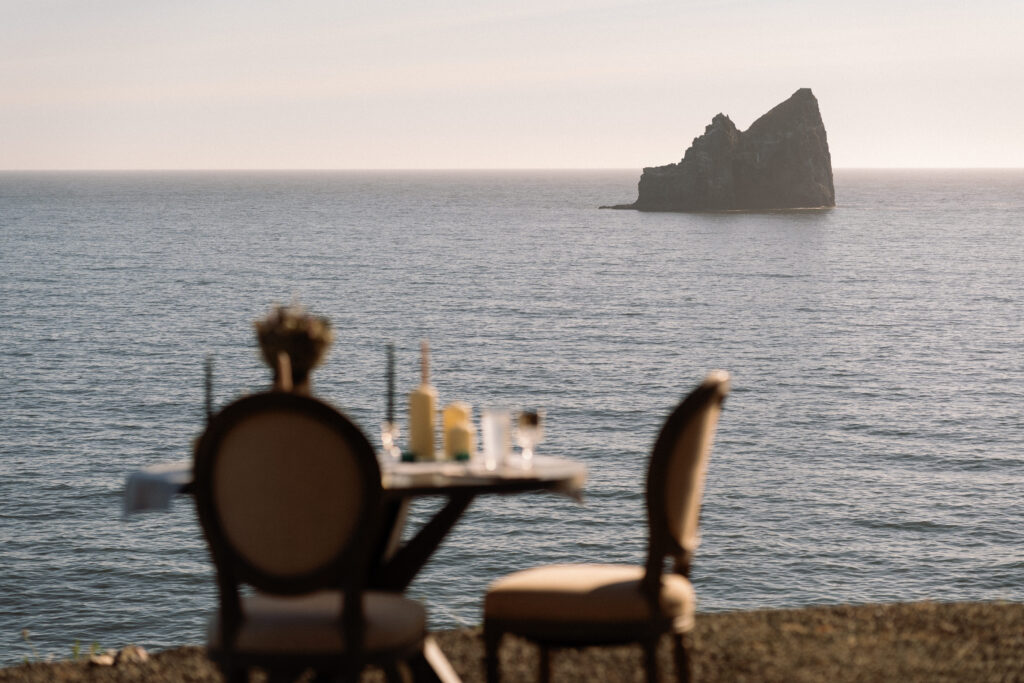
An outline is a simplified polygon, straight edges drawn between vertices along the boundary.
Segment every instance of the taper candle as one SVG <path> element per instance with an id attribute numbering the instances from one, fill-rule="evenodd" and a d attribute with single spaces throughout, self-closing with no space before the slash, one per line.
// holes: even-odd
<path id="1" fill-rule="evenodd" d="M 387 422 L 394 425 L 394 395 L 395 385 L 394 362 L 394 344 L 390 342 L 387 346 Z"/>

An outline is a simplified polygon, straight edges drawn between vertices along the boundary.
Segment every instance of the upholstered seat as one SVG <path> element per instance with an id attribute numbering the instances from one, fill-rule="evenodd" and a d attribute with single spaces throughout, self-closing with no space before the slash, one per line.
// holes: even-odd
<path id="1" fill-rule="evenodd" d="M 344 635 L 339 628 L 338 616 L 343 610 L 344 597 L 337 591 L 321 591 L 296 598 L 256 594 L 242 599 L 243 618 L 235 639 L 234 649 L 242 653 L 291 654 L 301 653 L 324 654 L 346 650 Z M 399 650 L 423 637 L 426 627 L 426 613 L 421 603 L 393 593 L 367 592 L 363 594 L 363 614 L 364 620 L 362 650 L 371 657 L 379 653 Z M 216 613 L 209 621 L 207 632 L 209 648 L 222 648 L 220 614 Z"/>
<path id="2" fill-rule="evenodd" d="M 648 681 L 657 681 L 656 648 L 663 634 L 672 634 L 675 640 L 677 673 L 682 682 L 690 678 L 686 636 L 694 628 L 695 594 L 688 577 L 690 559 L 698 544 L 698 518 L 709 454 L 721 407 L 730 387 L 728 373 L 713 371 L 668 417 L 653 448 L 647 475 L 648 556 L 645 566 L 590 564 L 563 564 L 527 569 L 493 581 L 484 600 L 484 631 L 488 682 L 496 683 L 500 676 L 498 652 L 503 635 L 509 632 L 535 642 L 540 646 L 540 679 L 546 682 L 550 675 L 550 648 L 610 644 L 640 643 L 643 647 Z M 663 573 L 665 558 L 674 558 L 673 572 Z"/>
<path id="3" fill-rule="evenodd" d="M 641 587 L 645 572 L 641 565 L 564 564 L 532 568 L 511 574 L 491 584 L 485 599 L 485 612 L 491 620 L 528 621 L 544 618 L 557 628 L 559 622 L 586 622 L 596 627 L 603 625 L 610 640 L 619 641 L 634 628 L 634 624 L 650 622 L 654 618 L 671 618 L 678 630 L 692 630 L 695 607 L 695 594 L 690 581 L 683 576 L 672 574 L 663 576 L 657 611 L 653 611 Z"/>

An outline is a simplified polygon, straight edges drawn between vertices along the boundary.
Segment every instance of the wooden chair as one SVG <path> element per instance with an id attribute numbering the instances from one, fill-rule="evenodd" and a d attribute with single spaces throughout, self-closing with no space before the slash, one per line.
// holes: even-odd
<path id="1" fill-rule="evenodd" d="M 220 607 L 208 628 L 208 653 L 230 681 L 247 681 L 250 666 L 266 670 L 272 680 L 294 677 L 311 667 L 319 675 L 355 680 L 366 665 L 381 665 L 391 680 L 399 680 L 406 662 L 421 655 L 426 635 L 426 615 L 421 604 L 397 594 L 365 591 L 381 494 L 381 478 L 373 449 L 359 429 L 332 407 L 308 396 L 277 392 L 253 395 L 232 403 L 211 420 L 195 451 L 195 495 L 199 519 L 216 568 Z"/>
<path id="2" fill-rule="evenodd" d="M 715 370 L 669 416 L 655 444 L 647 473 L 648 554 L 645 566 L 586 564 L 550 565 L 517 572 L 495 581 L 487 591 L 484 607 L 485 664 L 489 683 L 499 681 L 499 646 L 504 633 L 516 634 L 540 645 L 540 680 L 550 680 L 550 648 L 638 643 L 642 645 L 647 681 L 658 681 L 656 650 L 661 637 L 668 633 L 674 636 L 677 668 L 680 682 L 690 680 L 687 636 L 694 626 L 695 594 L 688 578 L 690 560 L 698 544 L 698 519 L 708 458 L 722 404 L 729 391 L 729 375 Z M 671 572 L 663 573 L 667 556 L 675 560 Z"/>

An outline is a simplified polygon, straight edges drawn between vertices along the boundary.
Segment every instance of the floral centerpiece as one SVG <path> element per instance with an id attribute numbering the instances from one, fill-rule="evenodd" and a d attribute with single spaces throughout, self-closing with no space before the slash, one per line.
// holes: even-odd
<path id="1" fill-rule="evenodd" d="M 263 361 L 274 371 L 275 386 L 281 386 L 283 382 L 297 388 L 307 384 L 310 371 L 322 362 L 333 340 L 333 331 L 330 321 L 325 317 L 309 313 L 299 304 L 293 303 L 286 306 L 274 306 L 265 317 L 253 322 Z M 280 377 L 283 362 L 290 368 L 290 378 Z"/>

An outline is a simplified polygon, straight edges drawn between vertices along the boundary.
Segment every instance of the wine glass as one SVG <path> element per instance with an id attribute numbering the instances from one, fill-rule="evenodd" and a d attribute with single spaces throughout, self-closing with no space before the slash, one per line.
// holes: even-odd
<path id="1" fill-rule="evenodd" d="M 543 421 L 544 411 L 540 409 L 522 411 L 519 415 L 517 427 L 517 442 L 521 449 L 521 458 L 523 469 L 529 469 L 533 466 L 534 447 L 543 440 Z"/>

